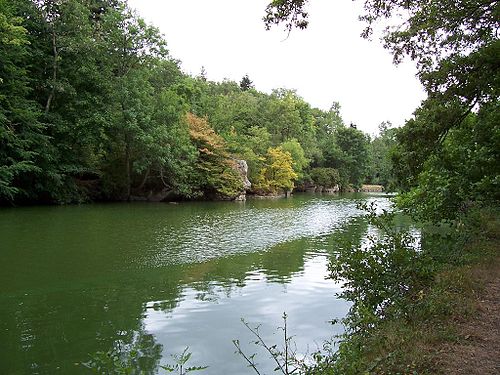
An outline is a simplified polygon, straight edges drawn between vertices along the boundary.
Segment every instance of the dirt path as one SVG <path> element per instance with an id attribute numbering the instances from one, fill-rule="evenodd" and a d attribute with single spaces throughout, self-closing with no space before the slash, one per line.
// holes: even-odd
<path id="1" fill-rule="evenodd" d="M 473 270 L 473 275 L 484 287 L 478 295 L 476 300 L 477 308 L 477 314 L 469 320 L 459 324 L 460 341 L 456 343 L 448 344 L 439 350 L 441 354 L 438 364 L 444 374 L 475 375 L 500 375 L 500 258 L 495 262 L 488 265 L 483 265 Z"/>

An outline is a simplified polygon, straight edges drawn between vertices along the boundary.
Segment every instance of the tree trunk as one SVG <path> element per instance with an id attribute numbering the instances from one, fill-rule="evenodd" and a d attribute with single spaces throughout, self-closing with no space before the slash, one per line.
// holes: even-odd
<path id="1" fill-rule="evenodd" d="M 130 144 L 128 135 L 127 134 L 126 139 L 125 155 L 126 173 L 126 186 L 127 190 L 126 194 L 127 198 L 127 202 L 131 200 L 131 171 L 130 150 Z"/>
<path id="2" fill-rule="evenodd" d="M 143 189 L 146 183 L 148 178 L 149 178 L 150 170 L 149 166 L 147 169 L 144 177 L 143 180 L 138 188 L 139 191 Z"/>
<path id="3" fill-rule="evenodd" d="M 51 90 L 47 99 L 46 105 L 45 108 L 45 114 L 49 114 L 51 104 L 55 95 L 55 88 L 57 76 L 57 68 L 58 52 L 57 47 L 56 34 L 53 25 L 52 32 L 52 44 L 53 56 L 52 71 L 53 69 L 52 75 L 52 79 Z"/>

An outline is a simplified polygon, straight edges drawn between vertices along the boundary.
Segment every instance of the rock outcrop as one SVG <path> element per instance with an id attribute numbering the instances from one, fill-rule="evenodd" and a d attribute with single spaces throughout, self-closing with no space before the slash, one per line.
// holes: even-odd
<path id="1" fill-rule="evenodd" d="M 330 194 L 337 193 L 340 191 L 339 185 L 336 185 L 332 187 L 318 186 L 320 185 L 316 186 L 307 186 L 305 189 L 306 192 L 313 193 L 326 193 Z"/>
<path id="2" fill-rule="evenodd" d="M 248 165 L 246 161 L 238 159 L 234 159 L 235 163 L 235 168 L 240 175 L 242 182 L 243 188 L 239 195 L 233 198 L 233 200 L 238 201 L 242 201 L 246 200 L 246 193 L 251 187 L 251 183 L 248 178 Z"/>
<path id="3" fill-rule="evenodd" d="M 251 183 L 248 178 L 248 166 L 246 161 L 244 160 L 236 160 L 237 164 L 237 169 L 241 176 L 243 184 L 243 188 L 245 192 L 249 190 L 251 187 Z"/>
<path id="4" fill-rule="evenodd" d="M 384 187 L 381 185 L 362 185 L 361 189 L 359 190 L 362 192 L 384 192 Z"/>

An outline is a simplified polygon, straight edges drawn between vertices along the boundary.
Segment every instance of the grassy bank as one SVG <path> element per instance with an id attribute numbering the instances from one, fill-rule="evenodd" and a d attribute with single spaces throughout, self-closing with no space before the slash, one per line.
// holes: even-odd
<path id="1" fill-rule="evenodd" d="M 317 373 L 346 374 L 449 374 L 469 366 L 478 371 L 467 373 L 490 374 L 488 368 L 494 369 L 499 364 L 494 349 L 490 346 L 476 345 L 478 340 L 497 342 L 498 338 L 490 325 L 498 324 L 497 314 L 498 305 L 492 306 L 498 299 L 498 278 L 500 267 L 500 224 L 498 212 L 483 210 L 448 228 L 446 233 L 432 233 L 434 228 L 427 228 L 430 243 L 424 244 L 422 253 L 415 255 L 399 237 L 389 239 L 382 248 L 382 252 L 391 246 L 397 256 L 383 256 L 376 259 L 366 254 L 348 269 L 333 270 L 338 277 L 362 273 L 358 281 L 347 285 L 351 293 L 346 296 L 358 304 L 346 320 L 348 331 L 338 353 L 332 355 L 335 363 L 321 369 Z M 363 289 L 361 282 L 363 276 L 379 286 L 374 291 Z M 474 327 L 483 327 L 477 335 L 486 337 L 474 337 Z M 372 243 L 371 250 L 380 251 L 379 245 Z M 378 261 L 386 261 L 386 268 L 381 267 Z M 474 363 L 473 357 L 483 358 Z M 485 299 L 491 304 L 485 308 Z M 379 275 L 369 273 L 381 271 Z M 393 237 L 398 234 L 390 233 Z"/>

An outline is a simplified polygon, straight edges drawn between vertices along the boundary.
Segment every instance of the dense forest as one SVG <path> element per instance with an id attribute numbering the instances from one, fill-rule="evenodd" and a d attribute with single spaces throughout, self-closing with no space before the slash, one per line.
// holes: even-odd
<path id="1" fill-rule="evenodd" d="M 369 136 L 342 121 L 339 103 L 333 103 L 328 111 L 313 108 L 293 90 L 277 89 L 270 94 L 258 92 L 247 74 L 239 81 L 208 82 L 204 69 L 196 78 L 183 73 L 179 61 L 170 56 L 165 39 L 158 30 L 144 22 L 123 0 L 77 0 L 59 1 L 1 0 L 0 5 L 0 201 L 4 204 L 40 203 L 66 203 L 102 200 L 215 198 L 235 199 L 247 188 L 241 175 L 247 162 L 252 194 L 276 194 L 313 185 L 342 190 L 357 188 L 362 182 L 392 183 L 387 150 L 393 142 L 393 133 L 383 124 L 380 137 L 371 142 Z"/>

